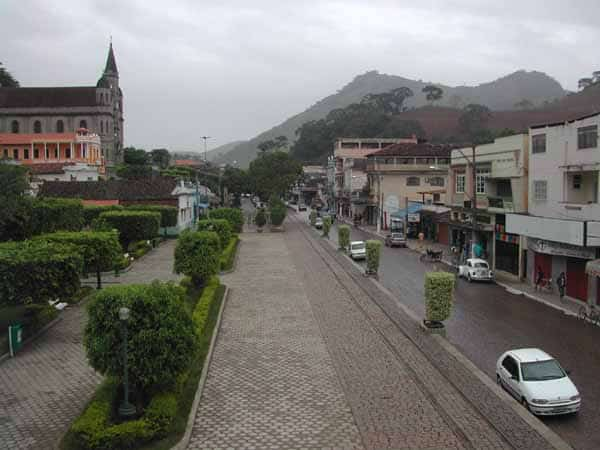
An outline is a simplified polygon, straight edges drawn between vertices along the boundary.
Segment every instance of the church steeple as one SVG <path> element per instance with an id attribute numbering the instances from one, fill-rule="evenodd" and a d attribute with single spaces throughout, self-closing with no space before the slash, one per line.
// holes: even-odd
<path id="1" fill-rule="evenodd" d="M 104 74 L 111 74 L 118 75 L 118 71 L 114 54 L 112 44 L 112 39 L 111 39 L 108 56 L 107 58 L 106 65 L 104 70 Z"/>

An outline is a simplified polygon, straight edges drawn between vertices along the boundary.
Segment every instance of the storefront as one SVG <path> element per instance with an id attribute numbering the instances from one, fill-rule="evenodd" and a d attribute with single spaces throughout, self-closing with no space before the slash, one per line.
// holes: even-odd
<path id="1" fill-rule="evenodd" d="M 531 264 L 528 264 L 531 280 L 535 280 L 538 269 L 541 269 L 545 278 L 551 278 L 555 281 L 563 271 L 566 276 L 566 295 L 572 298 L 585 302 L 588 300 L 588 296 L 593 294 L 588 284 L 588 276 L 586 273 L 586 264 L 595 258 L 596 254 L 595 248 L 585 247 L 533 238 L 527 238 L 528 251 Z M 597 290 L 594 286 L 593 291 Z"/>
<path id="2" fill-rule="evenodd" d="M 519 277 L 520 240 L 519 235 L 506 233 L 504 224 L 496 223 L 495 228 L 495 254 L 494 269 L 506 272 Z"/>
<path id="3" fill-rule="evenodd" d="M 424 205 L 420 212 L 420 231 L 424 233 L 426 239 L 442 244 L 449 245 L 449 232 L 448 225 L 450 214 L 449 215 L 450 209 L 446 207 L 434 205 Z"/>
<path id="4" fill-rule="evenodd" d="M 450 239 L 450 245 L 461 249 L 462 258 L 471 257 L 473 228 L 471 210 L 454 207 L 450 213 L 449 227 Z M 482 251 L 481 257 L 491 262 L 494 260 L 494 236 L 493 219 L 491 215 L 479 211 L 476 217 L 476 221 L 474 233 L 475 237 L 475 243 L 479 244 Z"/>

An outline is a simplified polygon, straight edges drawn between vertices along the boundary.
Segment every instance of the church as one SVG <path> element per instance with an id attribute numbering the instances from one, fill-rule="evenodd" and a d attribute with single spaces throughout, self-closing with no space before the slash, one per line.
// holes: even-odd
<path id="1" fill-rule="evenodd" d="M 105 161 L 107 172 L 114 173 L 114 167 L 123 161 L 123 94 L 119 86 L 119 75 L 111 41 L 104 71 L 95 86 L 71 87 L 20 87 L 16 88 L 0 87 L 0 133 L 15 133 L 38 134 L 75 132 L 79 129 L 84 128 L 100 136 L 101 142 L 101 151 Z"/>

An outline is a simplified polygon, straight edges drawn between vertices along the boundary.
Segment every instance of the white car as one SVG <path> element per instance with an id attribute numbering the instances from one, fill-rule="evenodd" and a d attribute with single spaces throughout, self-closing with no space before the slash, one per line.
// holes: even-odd
<path id="1" fill-rule="evenodd" d="M 534 414 L 539 415 L 556 415 L 574 413 L 579 411 L 581 403 L 580 394 L 566 372 L 555 359 L 540 349 L 530 348 L 506 351 L 498 360 L 496 366 L 496 374 L 497 382 Z"/>
<path id="2" fill-rule="evenodd" d="M 466 263 L 462 265 L 459 265 L 458 276 L 466 278 L 470 282 L 474 280 L 481 281 L 493 281 L 493 273 L 490 269 L 488 264 L 485 260 L 476 258 L 471 258 L 466 260 Z"/>
<path id="3" fill-rule="evenodd" d="M 366 259 L 366 245 L 364 241 L 352 241 L 350 244 L 349 253 L 350 257 L 354 260 L 361 259 Z"/>
<path id="4" fill-rule="evenodd" d="M 321 217 L 317 217 L 315 223 L 315 228 L 318 229 L 322 229 L 323 227 L 323 219 Z"/>

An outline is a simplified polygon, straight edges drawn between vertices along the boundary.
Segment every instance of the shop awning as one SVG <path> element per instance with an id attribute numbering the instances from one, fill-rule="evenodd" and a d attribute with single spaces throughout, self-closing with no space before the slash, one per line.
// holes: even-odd
<path id="1" fill-rule="evenodd" d="M 390 217 L 393 218 L 405 219 L 406 215 L 408 214 L 409 215 L 418 213 L 423 207 L 423 203 L 413 202 L 409 202 L 408 207 L 409 208 L 406 208 L 400 209 L 390 214 Z"/>
<path id="2" fill-rule="evenodd" d="M 600 277 L 600 259 L 595 259 L 597 260 L 588 261 L 586 264 L 585 270 L 586 274 L 596 277 Z"/>

